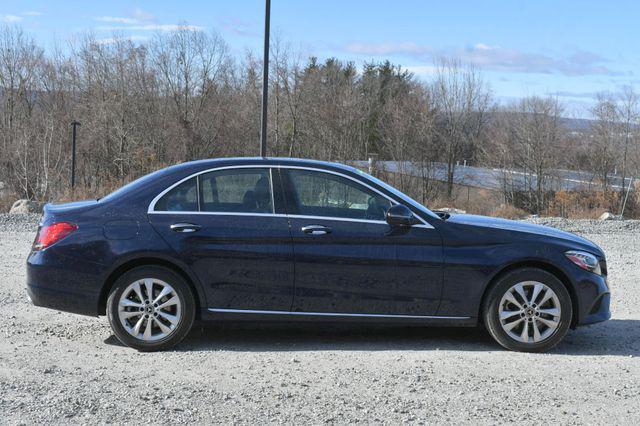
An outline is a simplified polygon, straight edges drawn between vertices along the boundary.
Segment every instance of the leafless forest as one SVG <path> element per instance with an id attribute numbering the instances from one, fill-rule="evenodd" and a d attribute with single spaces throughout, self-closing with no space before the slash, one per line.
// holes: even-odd
<path id="1" fill-rule="evenodd" d="M 528 177 L 529 186 L 517 194 L 505 184 L 501 209 L 521 210 L 532 213 L 576 215 L 598 209 L 619 212 L 626 188 L 611 186 L 611 174 L 637 177 L 640 164 L 640 103 L 632 86 L 615 95 L 602 94 L 593 108 L 590 124 L 580 131 L 568 127 L 562 104 L 552 97 L 529 97 L 507 105 L 497 102 L 480 71 L 448 57 L 438 61 L 431 79 L 421 80 L 399 66 L 386 62 L 357 67 L 352 63 L 304 56 L 281 39 L 271 44 L 268 152 L 270 156 L 306 157 L 344 162 L 372 158 L 418 163 L 422 176 L 387 175 L 398 187 L 430 206 L 437 202 L 453 202 L 455 176 L 461 163 L 516 170 Z M 106 44 L 86 34 L 57 49 L 43 49 L 18 27 L 5 27 L 0 30 L 0 181 L 5 183 L 3 209 L 14 199 L 54 200 L 100 196 L 130 180 L 167 165 L 199 158 L 257 155 L 258 151 L 261 81 L 261 62 L 253 52 L 233 56 L 224 40 L 215 33 L 184 29 L 169 33 L 160 33 L 147 43 L 140 44 L 117 38 Z M 560 168 L 586 171 L 598 189 L 585 193 L 549 192 L 544 185 Z M 71 121 L 80 120 L 76 194 L 69 193 Z M 447 182 L 433 180 L 432 170 L 435 163 L 446 164 Z M 637 210 L 633 187 L 626 207 L 632 215 Z"/>

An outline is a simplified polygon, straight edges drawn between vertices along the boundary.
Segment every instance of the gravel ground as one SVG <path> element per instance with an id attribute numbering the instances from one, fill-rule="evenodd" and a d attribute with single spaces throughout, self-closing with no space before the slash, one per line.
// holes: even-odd
<path id="1" fill-rule="evenodd" d="M 637 424 L 640 418 L 640 293 L 637 286 L 640 275 L 640 222 L 610 222 L 539 219 L 531 220 L 577 232 L 601 245 L 608 255 L 613 311 L 612 321 L 572 331 L 550 354 L 524 354 L 504 351 L 482 331 L 461 329 L 378 328 L 319 326 L 229 326 L 197 328 L 175 352 L 141 354 L 120 345 L 112 334 L 105 318 L 90 318 L 29 306 L 24 293 L 24 263 L 35 232 L 37 217 L 8 218 L 0 214 L 0 424 L 63 423 L 323 423 L 488 423 Z"/>

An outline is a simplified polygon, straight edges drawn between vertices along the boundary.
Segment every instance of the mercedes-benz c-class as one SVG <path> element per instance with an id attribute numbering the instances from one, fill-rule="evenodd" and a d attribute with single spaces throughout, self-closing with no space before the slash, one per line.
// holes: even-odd
<path id="1" fill-rule="evenodd" d="M 196 161 L 173 166 L 143 177 L 98 200 L 46 205 L 27 265 L 27 291 L 34 305 L 90 316 L 106 315 L 115 335 L 122 343 L 142 351 L 164 350 L 177 344 L 187 335 L 195 321 L 350 321 L 438 326 L 483 327 L 505 348 L 522 351 L 546 351 L 562 340 L 570 328 L 606 320 L 610 317 L 606 257 L 597 245 L 572 233 L 521 222 L 472 215 L 436 213 L 380 180 L 346 165 L 308 160 L 269 158 L 239 158 Z"/>

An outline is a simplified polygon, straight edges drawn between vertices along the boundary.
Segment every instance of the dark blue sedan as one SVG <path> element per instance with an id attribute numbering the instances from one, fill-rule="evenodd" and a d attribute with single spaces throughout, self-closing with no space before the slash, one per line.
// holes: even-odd
<path id="1" fill-rule="evenodd" d="M 473 327 L 483 324 L 499 344 L 513 350 L 538 352 L 550 349 L 564 337 L 569 328 L 606 320 L 610 317 L 606 262 L 602 249 L 586 239 L 551 228 L 481 216 L 436 214 L 383 182 L 356 169 L 333 163 L 293 159 L 263 158 L 240 158 L 196 161 L 169 167 L 137 180 L 102 199 L 57 205 L 47 205 L 28 261 L 27 290 L 34 305 L 86 315 L 107 315 L 116 336 L 125 344 L 142 351 L 164 350 L 177 344 L 187 335 L 195 319 L 219 321 L 256 320 L 358 321 L 424 325 Z"/>

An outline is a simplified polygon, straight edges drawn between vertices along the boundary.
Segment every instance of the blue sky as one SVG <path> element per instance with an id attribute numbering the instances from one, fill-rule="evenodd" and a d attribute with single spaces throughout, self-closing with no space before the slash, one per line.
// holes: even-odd
<path id="1" fill-rule="evenodd" d="M 640 50 L 637 46 L 640 36 L 640 1 L 527 1 L 505 0 L 448 1 L 328 0 L 319 1 L 272 0 L 272 28 L 295 48 L 322 58 L 333 56 L 358 63 L 388 59 L 409 69 L 421 78 L 428 79 L 436 56 L 455 56 L 480 68 L 497 98 L 506 101 L 528 95 L 556 94 L 566 106 L 567 115 L 584 116 L 597 92 L 618 92 L 623 85 L 635 85 L 640 91 Z M 21 26 L 47 48 L 84 32 L 93 32 L 97 38 L 108 39 L 116 32 L 142 42 L 156 31 L 171 31 L 176 25 L 186 23 L 202 30 L 216 29 L 239 55 L 247 48 L 261 54 L 264 2 L 260 0 L 183 0 L 179 1 L 139 0 L 82 1 L 78 0 L 0 0 L 0 23 Z"/>

